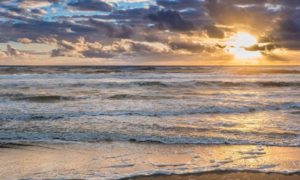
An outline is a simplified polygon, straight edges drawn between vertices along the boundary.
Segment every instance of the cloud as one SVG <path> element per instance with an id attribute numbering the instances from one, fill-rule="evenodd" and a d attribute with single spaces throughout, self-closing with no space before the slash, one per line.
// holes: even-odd
<path id="1" fill-rule="evenodd" d="M 200 0 L 157 0 L 157 4 L 163 6 L 168 9 L 178 9 L 176 10 L 180 9 L 191 8 L 199 7 L 201 6 L 203 2 Z"/>
<path id="2" fill-rule="evenodd" d="M 4 51 L 0 51 L 0 58 L 6 58 L 7 56 L 7 55 Z"/>
<path id="3" fill-rule="evenodd" d="M 23 50 L 17 49 L 13 47 L 9 44 L 6 45 L 6 50 L 2 51 L 0 51 L 0 57 L 3 58 L 12 58 L 16 57 L 21 59 L 26 58 L 28 58 L 42 55 L 46 55 L 47 53 L 48 52 L 44 52 L 37 50 Z"/>
<path id="4" fill-rule="evenodd" d="M 20 56 L 25 55 L 25 53 L 16 49 L 12 47 L 10 46 L 12 45 L 7 45 L 6 51 L 5 52 L 6 56 L 10 57 L 13 56 Z"/>
<path id="5" fill-rule="evenodd" d="M 206 50 L 209 50 L 210 48 L 204 44 L 202 44 L 199 42 L 194 42 L 183 41 L 179 42 L 171 42 L 170 45 L 171 46 L 173 50 L 184 50 L 188 53 L 198 53 L 202 52 Z"/>
<path id="6" fill-rule="evenodd" d="M 121 25 L 117 25 L 110 23 L 105 22 L 103 21 L 99 21 L 91 18 L 89 21 L 89 23 L 99 31 L 104 31 L 106 35 L 110 37 L 121 38 L 129 38 L 134 34 L 134 30 L 131 26 L 123 24 Z"/>
<path id="7" fill-rule="evenodd" d="M 169 29 L 177 31 L 189 31 L 194 29 L 195 28 L 192 22 L 184 19 L 182 17 L 177 11 L 169 10 L 161 10 L 155 14 L 151 14 L 147 17 L 151 20 L 158 23 L 158 27 L 162 29 Z"/>
<path id="8" fill-rule="evenodd" d="M 246 48 L 244 48 L 248 51 L 257 51 L 268 52 L 273 50 L 277 48 L 278 47 L 274 44 L 270 43 L 265 43 L 267 44 L 257 44 L 253 46 Z"/>
<path id="9" fill-rule="evenodd" d="M 0 4 L 0 42 L 5 43 L 12 41 L 22 43 L 24 47 L 32 43 L 39 43 L 57 45 L 55 49 L 49 49 L 49 56 L 56 57 L 69 57 L 94 58 L 101 57 L 108 58 L 122 56 L 166 55 L 175 56 L 181 54 L 196 54 L 201 55 L 209 53 L 213 55 L 222 51 L 224 42 L 230 36 L 239 31 L 246 31 L 260 37 L 259 43 L 255 46 L 248 48 L 249 51 L 260 51 L 268 55 L 277 49 L 300 50 L 300 0 L 294 0 L 136 0 L 132 1 L 126 0 L 42 0 L 38 1 L 32 0 L 2 0 Z M 18 54 L 18 50 L 10 47 L 10 50 L 3 51 L 0 56 Z"/>
<path id="10" fill-rule="evenodd" d="M 171 48 L 167 45 L 160 43 L 155 43 L 136 41 L 125 39 L 114 41 L 111 44 L 105 45 L 99 42 L 87 42 L 82 36 L 75 42 L 71 42 L 63 40 L 58 43 L 58 48 L 52 51 L 52 57 L 63 56 L 71 57 L 104 58 L 110 58 L 115 56 L 126 55 L 142 54 L 165 53 L 170 53 L 172 52 Z"/>
<path id="11" fill-rule="evenodd" d="M 28 38 L 20 38 L 16 40 L 18 41 L 16 42 L 24 43 L 22 44 L 27 44 L 32 43 L 32 40 Z"/>
<path id="12" fill-rule="evenodd" d="M 273 38 L 273 42 L 277 44 L 278 46 L 291 50 L 300 50 L 300 12 L 299 12 L 295 10 L 294 11 L 290 9 L 291 10 L 287 10 L 288 12 L 287 11 L 284 18 L 284 16 L 279 20 L 277 25 L 274 29 L 270 34 Z M 292 1 L 290 1 L 294 6 L 296 2 Z M 298 3 L 298 7 L 300 7 L 300 0 Z"/>
<path id="13" fill-rule="evenodd" d="M 1 25 L 0 28 L 1 33 L 0 34 L 0 41 L 4 42 L 11 41 L 15 41 L 20 38 L 24 38 L 25 37 L 34 41 L 39 38 L 44 37 L 56 37 L 66 39 L 77 39 L 78 37 L 89 33 L 96 32 L 96 28 L 76 23 L 70 21 L 54 22 L 49 22 L 41 20 L 29 19 L 25 19 L 21 17 L 14 17 L 19 20 L 23 20 L 26 22 L 12 23 L 6 23 Z"/>
<path id="14" fill-rule="evenodd" d="M 225 37 L 225 34 L 223 30 L 215 26 L 211 25 L 212 26 L 208 26 L 206 27 L 207 35 L 212 38 L 219 38 L 221 39 Z"/>
<path id="15" fill-rule="evenodd" d="M 32 0 L 24 0 L 20 2 L 19 5 L 22 8 L 38 8 L 45 7 L 51 5 L 51 1 L 49 0 L 50 1 L 46 0 L 38 0 L 40 1 Z"/>
<path id="16" fill-rule="evenodd" d="M 101 11 L 108 12 L 112 11 L 113 7 L 109 4 L 100 0 L 78 0 L 75 2 L 68 3 L 68 5 L 78 9 L 78 10 L 95 11 Z"/>

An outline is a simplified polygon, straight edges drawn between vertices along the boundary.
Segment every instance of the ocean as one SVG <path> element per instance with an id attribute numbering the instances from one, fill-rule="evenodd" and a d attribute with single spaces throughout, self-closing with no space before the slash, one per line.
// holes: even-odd
<path id="1" fill-rule="evenodd" d="M 215 151 L 215 147 L 227 148 L 236 147 L 254 148 L 253 153 L 240 153 L 239 156 L 253 155 L 249 158 L 262 158 L 267 152 L 261 153 L 264 148 L 297 148 L 296 156 L 300 146 L 300 66 L 248 66 L 225 67 L 221 66 L 213 67 L 208 66 L 192 67 L 165 66 L 161 67 L 135 66 L 75 66 L 71 67 L 65 66 L 58 67 L 54 66 L 25 67 L 17 66 L 1 66 L 0 71 L 0 142 L 7 143 L 43 144 L 52 146 L 67 145 L 90 149 L 101 148 L 113 155 L 118 154 L 119 150 L 114 151 L 112 146 L 117 147 L 125 151 L 123 155 L 140 149 L 139 153 L 146 152 L 151 153 L 151 148 L 155 147 L 155 152 L 166 152 L 169 148 L 178 151 L 188 152 L 198 148 L 205 148 L 205 152 Z M 111 179 L 126 177 L 138 174 L 173 173 L 194 172 L 190 164 L 185 163 L 157 166 L 151 161 L 154 167 L 144 166 L 140 169 L 134 169 L 137 163 L 130 158 L 130 163 L 126 163 L 122 160 L 113 159 L 115 165 L 108 170 L 101 170 L 102 174 L 82 175 L 79 177 Z M 293 172 L 300 169 L 300 161 L 294 162 L 282 168 L 275 164 L 265 164 L 266 160 L 259 165 L 263 170 Z M 222 169 L 222 165 L 214 167 L 216 157 L 207 158 L 207 167 L 204 162 L 192 166 L 199 171 Z M 257 167 L 240 166 L 235 160 L 224 155 L 226 169 L 249 170 L 257 169 Z M 62 177 L 51 171 L 46 177 Z M 21 177 L 40 177 L 33 174 L 27 173 Z M 102 163 L 112 164 L 110 160 L 106 162 L 102 159 Z M 181 166 L 187 166 L 188 171 L 183 170 Z M 192 157 L 197 158 L 194 151 Z M 128 170 L 121 171 L 122 167 Z"/>

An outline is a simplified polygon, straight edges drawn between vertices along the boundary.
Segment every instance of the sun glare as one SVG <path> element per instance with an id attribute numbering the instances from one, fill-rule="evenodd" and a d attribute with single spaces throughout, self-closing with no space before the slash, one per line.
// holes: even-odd
<path id="1" fill-rule="evenodd" d="M 256 59 L 260 57 L 261 57 L 261 53 L 258 51 L 248 51 L 246 48 L 256 45 L 258 42 L 256 37 L 248 33 L 244 32 L 238 32 L 238 33 L 230 37 L 226 43 L 227 47 L 226 51 L 233 55 L 234 55 L 235 59 L 239 60 L 243 60 Z"/>

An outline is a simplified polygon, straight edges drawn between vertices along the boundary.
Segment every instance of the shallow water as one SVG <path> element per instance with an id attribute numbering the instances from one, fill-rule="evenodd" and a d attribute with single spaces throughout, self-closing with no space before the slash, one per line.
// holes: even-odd
<path id="1" fill-rule="evenodd" d="M 287 146 L 300 146 L 300 67 L 0 67 L 0 141 L 40 141 L 44 142 L 56 140 L 65 141 L 100 141 L 104 140 L 127 141 L 155 141 L 163 143 L 224 144 L 253 144 Z"/>
<path id="2" fill-rule="evenodd" d="M 187 144 L 206 145 L 213 145 L 218 144 L 227 146 L 234 145 L 241 145 L 295 147 L 300 147 L 300 66 L 291 67 L 0 67 L 0 142 L 36 143 L 51 144 L 71 143 L 80 144 L 82 149 L 89 143 L 101 144 L 109 142 L 120 143 L 129 141 L 135 143 L 130 145 L 129 151 L 124 148 L 128 153 L 138 144 L 144 142 L 158 142 L 165 145 L 156 147 L 155 151 L 159 152 L 172 144 Z M 291 159 L 283 169 L 277 164 L 265 170 L 273 171 L 293 171 L 300 170 L 299 161 Z M 251 163 L 239 167 L 238 161 L 232 160 L 225 168 L 234 169 L 253 169 Z M 118 177 L 130 176 L 138 173 L 131 167 L 126 167 L 129 169 L 118 175 Z M 175 166 L 171 166 L 167 168 L 173 173 L 182 172 Z M 147 166 L 139 168 L 140 173 L 152 169 Z M 205 171 L 208 166 L 201 167 L 196 164 L 194 168 Z M 110 178 L 115 176 L 108 171 L 104 178 Z M 115 161 L 116 166 L 122 166 L 122 161 Z M 219 167 L 212 167 L 208 170 L 217 170 Z M 217 155 L 209 160 L 219 159 Z M 106 151 L 112 151 L 108 145 Z M 57 177 L 54 172 L 51 177 Z M 269 165 L 269 162 L 260 166 Z"/>

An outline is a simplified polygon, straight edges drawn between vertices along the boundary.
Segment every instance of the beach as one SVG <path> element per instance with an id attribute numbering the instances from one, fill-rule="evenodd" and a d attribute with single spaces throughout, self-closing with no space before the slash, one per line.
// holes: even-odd
<path id="1" fill-rule="evenodd" d="M 271 179 L 275 177 L 282 179 L 291 179 L 300 178 L 298 172 L 300 165 L 300 148 L 296 147 L 275 147 L 239 145 L 205 145 L 167 145 L 155 143 L 105 142 L 97 143 L 72 143 L 64 144 L 60 143 L 48 144 L 7 144 L 5 148 L 3 143 L 0 149 L 1 174 L 0 179 L 63 179 L 136 179 L 147 179 L 156 178 L 160 179 L 187 178 L 192 179 L 198 177 L 206 179 L 213 178 L 231 179 L 232 178 L 251 179 L 255 177 L 267 178 Z"/>
<path id="2" fill-rule="evenodd" d="M 300 125 L 299 121 L 300 99 L 300 70 L 298 66 L 236 67 L 104 67 L 21 67 L 0 67 L 0 179 L 132 179 L 242 179 L 298 179 L 300 168 Z"/>
<path id="3" fill-rule="evenodd" d="M 300 0 L 0 0 L 0 180 L 274 180 L 300 180 Z"/>
<path id="4" fill-rule="evenodd" d="M 190 179 L 211 180 L 220 180 L 218 179 L 227 180 L 237 179 L 246 180 L 250 180 L 255 179 L 260 180 L 275 180 L 273 179 L 280 180 L 298 180 L 300 177 L 300 175 L 298 174 L 287 175 L 271 173 L 265 173 L 245 172 L 214 172 L 212 173 L 208 173 L 192 175 L 184 175 L 158 176 L 144 177 L 134 178 L 132 179 L 147 180 L 153 179 L 160 180 L 174 180 Z"/>

